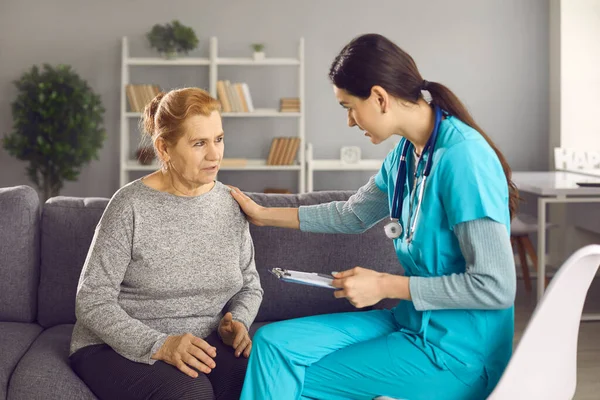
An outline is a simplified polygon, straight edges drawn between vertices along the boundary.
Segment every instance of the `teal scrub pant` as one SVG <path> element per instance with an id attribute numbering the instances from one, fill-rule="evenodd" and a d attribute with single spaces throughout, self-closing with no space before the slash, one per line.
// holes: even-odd
<path id="1" fill-rule="evenodd" d="M 277 400 L 310 399 L 330 400 L 347 399 L 372 399 L 378 396 L 387 396 L 399 399 L 417 400 L 422 399 L 465 400 L 485 398 L 487 380 L 481 377 L 473 386 L 468 386 L 454 376 L 452 372 L 442 369 L 435 365 L 417 344 L 406 334 L 400 331 L 391 310 L 375 310 L 373 311 L 320 315 L 272 323 L 261 328 L 255 334 L 244 385 L 240 400 Z"/>

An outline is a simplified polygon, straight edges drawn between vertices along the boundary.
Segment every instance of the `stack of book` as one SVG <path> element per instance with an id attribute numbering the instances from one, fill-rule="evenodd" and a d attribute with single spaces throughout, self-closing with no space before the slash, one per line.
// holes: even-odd
<path id="1" fill-rule="evenodd" d="M 133 84 L 127 84 L 126 87 L 126 93 L 128 100 L 129 105 L 132 112 L 143 112 L 146 105 L 151 102 L 154 97 L 159 94 L 161 90 L 158 85 L 140 84 L 135 85 Z"/>
<path id="2" fill-rule="evenodd" d="M 298 98 L 281 98 L 280 101 L 280 112 L 300 112 L 300 99 Z"/>
<path id="3" fill-rule="evenodd" d="M 219 80 L 217 83 L 217 94 L 218 98 L 221 103 L 223 112 L 254 112 L 254 108 L 247 83 L 232 83 L 228 80 Z"/>
<path id="4" fill-rule="evenodd" d="M 267 160 L 267 165 L 293 165 L 295 159 L 300 145 L 300 138 L 296 137 L 277 137 L 272 140 L 270 151 Z"/>

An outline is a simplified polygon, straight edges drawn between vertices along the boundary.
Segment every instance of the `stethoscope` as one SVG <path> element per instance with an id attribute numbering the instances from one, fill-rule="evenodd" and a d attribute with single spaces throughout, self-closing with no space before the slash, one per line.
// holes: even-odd
<path id="1" fill-rule="evenodd" d="M 409 203 L 409 212 L 407 224 L 408 229 L 406 237 L 407 244 L 411 242 L 416 228 L 416 225 L 422 202 L 425 185 L 431 170 L 434 150 L 437 139 L 439 127 L 442 117 L 443 111 L 439 106 L 435 105 L 435 121 L 433 131 L 422 152 L 414 172 L 414 179 L 413 188 Z M 405 184 L 407 173 L 407 163 L 406 159 L 411 143 L 406 139 L 402 150 L 394 192 L 390 222 L 385 225 L 385 233 L 391 239 L 399 238 L 403 232 L 403 228 L 400 222 L 402 211 Z M 421 185 L 417 199 L 417 206 L 415 211 L 414 220 L 412 217 L 412 210 L 417 186 L 419 166 L 427 151 L 430 154 L 426 161 L 425 167 L 423 171 Z"/>

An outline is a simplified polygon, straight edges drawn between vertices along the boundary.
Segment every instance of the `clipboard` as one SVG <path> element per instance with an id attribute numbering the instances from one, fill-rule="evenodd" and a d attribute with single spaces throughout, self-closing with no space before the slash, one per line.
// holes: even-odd
<path id="1" fill-rule="evenodd" d="M 296 271 L 278 268 L 274 268 L 268 272 L 270 272 L 280 280 L 285 282 L 301 284 L 331 289 L 338 289 L 332 286 L 333 277 L 329 275 L 317 273 L 312 273 Z"/>

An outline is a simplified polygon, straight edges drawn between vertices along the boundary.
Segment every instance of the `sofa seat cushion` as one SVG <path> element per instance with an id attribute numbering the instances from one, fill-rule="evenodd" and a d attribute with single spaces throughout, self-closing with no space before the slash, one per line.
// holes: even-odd
<path id="1" fill-rule="evenodd" d="M 15 400 L 60 399 L 64 400 L 77 399 L 97 399 L 88 388 L 71 369 L 68 358 L 70 341 L 73 328 L 72 324 L 60 325 L 44 330 L 34 342 L 18 364 L 11 378 L 8 389 L 8 399 Z"/>
<path id="2" fill-rule="evenodd" d="M 18 363 L 39 334 L 43 330 L 39 325 L 32 323 L 0 322 L 0 351 L 0 399 L 5 399 L 7 394 L 7 389 L 10 377 Z"/>
<path id="3" fill-rule="evenodd" d="M 30 341 L 24 341 L 26 334 L 19 334 L 16 328 L 13 328 L 14 334 L 8 333 L 9 338 L 21 336 L 24 348 L 19 354 L 13 364 L 12 370 L 20 357 L 25 353 L 13 374 L 9 387 L 8 400 L 65 399 L 97 399 L 94 395 L 72 370 L 68 359 L 69 345 L 73 328 L 72 324 L 56 326 L 43 331 L 35 341 L 34 340 L 41 330 L 39 326 L 31 324 L 1 323 L 0 328 L 0 334 L 5 335 L 3 325 L 22 325 L 24 332 L 27 325 L 31 325 L 32 332 Z M 270 322 L 259 322 L 252 325 L 249 330 L 252 337 L 257 329 Z M 7 351 L 1 346 L 5 343 L 17 343 L 17 340 L 10 340 L 0 342 L 0 353 L 6 354 L 11 358 L 11 353 Z M 26 353 L 27 349 L 32 342 L 31 348 Z M 17 346 L 13 346 L 10 350 L 14 350 Z M 0 396 L 0 400 L 6 397 Z"/>

